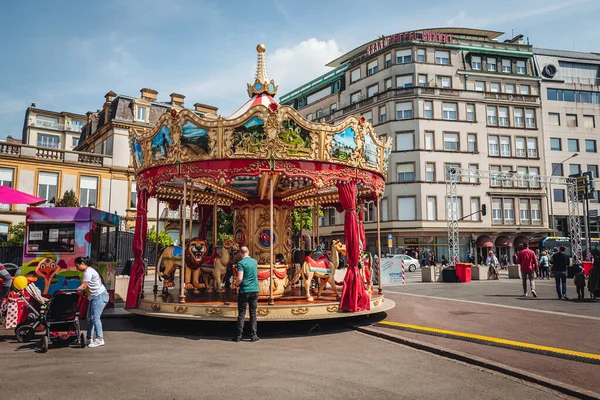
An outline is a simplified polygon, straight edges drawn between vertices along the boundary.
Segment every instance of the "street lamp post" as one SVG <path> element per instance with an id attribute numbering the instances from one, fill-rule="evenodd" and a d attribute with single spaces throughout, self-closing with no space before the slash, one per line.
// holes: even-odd
<path id="1" fill-rule="evenodd" d="M 556 229 L 554 221 L 553 204 L 553 197 L 552 188 L 552 184 L 551 179 L 548 184 L 547 189 L 549 193 L 547 193 L 547 198 L 549 202 L 550 206 L 550 210 L 549 221 L 551 224 L 551 228 L 554 232 Z M 567 161 L 578 156 L 580 154 L 576 152 L 572 155 L 566 159 L 559 163 L 552 169 L 551 176 L 554 176 L 554 173 L 556 169 L 560 166 L 561 166 Z"/>

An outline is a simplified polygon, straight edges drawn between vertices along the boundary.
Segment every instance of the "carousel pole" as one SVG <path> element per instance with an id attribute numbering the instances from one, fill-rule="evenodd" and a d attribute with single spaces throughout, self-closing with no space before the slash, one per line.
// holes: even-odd
<path id="1" fill-rule="evenodd" d="M 269 300 L 268 305 L 274 305 L 273 285 L 274 281 L 273 279 L 274 257 L 274 240 L 273 242 L 274 234 L 274 199 L 273 201 L 274 193 L 274 188 L 275 178 L 274 174 L 271 175 L 270 190 L 270 275 L 269 296 Z"/>
<path id="2" fill-rule="evenodd" d="M 213 210 L 213 252 L 216 251 L 217 244 L 218 218 L 217 212 L 218 208 L 217 206 L 218 204 L 218 191 L 215 191 Z"/>
<path id="3" fill-rule="evenodd" d="M 187 211 L 187 180 L 184 180 L 184 185 L 183 200 L 181 203 L 180 211 L 181 217 L 181 223 L 180 228 L 182 256 L 181 262 L 180 283 L 180 290 L 179 303 L 185 303 L 185 253 L 186 249 L 185 238 L 185 218 Z"/>
<path id="4" fill-rule="evenodd" d="M 158 291 L 158 273 L 160 266 L 158 265 L 159 257 L 159 229 L 160 207 L 160 202 L 161 201 L 157 200 L 157 207 L 156 230 L 155 244 L 156 254 L 156 258 L 155 273 L 153 291 L 156 294 Z"/>
<path id="5" fill-rule="evenodd" d="M 303 241 L 303 215 L 304 207 L 300 207 L 300 227 L 299 244 L 299 248 L 300 250 L 304 250 Z"/>
<path id="6" fill-rule="evenodd" d="M 381 268 L 381 261 L 382 263 L 381 254 L 381 230 L 380 217 L 381 213 L 380 204 L 381 201 L 379 195 L 377 198 L 377 238 L 378 260 L 378 293 L 381 294 L 383 293 L 382 285 Z"/>
<path id="7" fill-rule="evenodd" d="M 315 220 L 316 236 L 315 234 L 316 239 L 317 247 L 320 246 L 320 242 L 319 223 L 319 207 L 320 209 L 319 203 L 319 199 L 318 195 L 317 195 L 315 203 Z"/>
<path id="8" fill-rule="evenodd" d="M 189 231 L 189 239 L 191 240 L 193 236 L 193 232 L 192 227 L 193 229 L 193 213 L 194 189 L 194 185 L 193 181 L 191 181 L 190 194 L 190 210 Z"/>

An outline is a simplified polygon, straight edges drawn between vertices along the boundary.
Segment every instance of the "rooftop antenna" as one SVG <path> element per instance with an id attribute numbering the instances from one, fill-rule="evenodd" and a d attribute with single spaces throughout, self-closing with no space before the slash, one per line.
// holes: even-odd
<path id="1" fill-rule="evenodd" d="M 530 45 L 529 37 L 527 37 L 527 45 Z"/>

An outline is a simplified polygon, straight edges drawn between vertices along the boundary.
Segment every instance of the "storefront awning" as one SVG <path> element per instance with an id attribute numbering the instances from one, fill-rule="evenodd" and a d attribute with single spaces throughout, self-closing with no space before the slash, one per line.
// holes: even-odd
<path id="1" fill-rule="evenodd" d="M 483 235 L 476 240 L 476 246 L 479 247 L 494 247 L 494 243 L 492 239 L 489 236 Z"/>
<path id="2" fill-rule="evenodd" d="M 496 247 L 512 247 L 512 242 L 510 238 L 504 235 L 503 235 L 501 236 L 500 236 L 496 239 L 495 244 Z"/>
<path id="3" fill-rule="evenodd" d="M 515 248 L 516 248 L 520 247 L 523 243 L 528 241 L 528 237 L 522 235 L 515 237 L 514 244 Z"/>

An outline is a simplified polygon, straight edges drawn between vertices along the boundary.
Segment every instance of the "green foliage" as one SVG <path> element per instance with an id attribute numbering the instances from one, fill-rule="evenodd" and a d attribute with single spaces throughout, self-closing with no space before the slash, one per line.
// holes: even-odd
<path id="1" fill-rule="evenodd" d="M 64 193 L 62 198 L 56 201 L 55 206 L 58 207 L 80 207 L 79 202 L 74 191 L 75 190 L 69 190 Z"/>
<path id="2" fill-rule="evenodd" d="M 311 234 L 313 226 L 312 222 L 313 208 L 311 207 L 304 207 L 302 213 L 303 228 L 307 233 Z M 295 238 L 300 231 L 300 217 L 301 213 L 300 208 L 296 208 L 292 214 L 292 232 Z M 322 217 L 324 214 L 322 209 L 319 209 L 319 217 Z"/>
<path id="3" fill-rule="evenodd" d="M 25 222 L 20 222 L 20 223 L 12 225 L 9 231 L 9 237 L 8 241 L 2 243 L 2 246 L 24 246 L 25 230 Z"/>
<path id="4" fill-rule="evenodd" d="M 217 211 L 217 220 L 218 224 L 217 229 L 217 242 L 220 243 L 226 238 L 233 239 L 233 214 L 229 214 L 225 212 L 219 208 Z M 209 242 L 213 242 L 212 238 L 213 230 L 213 220 L 212 216 L 208 219 L 207 228 L 207 234 Z"/>
<path id="5" fill-rule="evenodd" d="M 162 248 L 169 246 L 173 244 L 173 240 L 166 230 L 161 230 L 158 235 L 158 239 L 159 247 Z M 147 241 L 153 245 L 157 244 L 156 243 L 156 230 L 154 225 L 147 232 Z"/>

